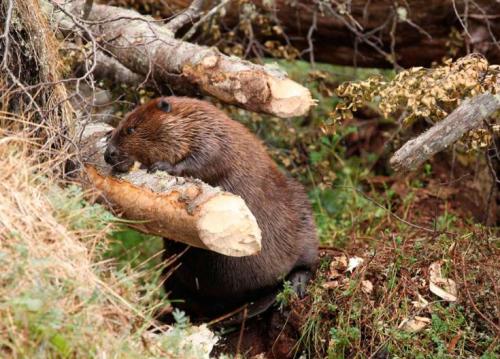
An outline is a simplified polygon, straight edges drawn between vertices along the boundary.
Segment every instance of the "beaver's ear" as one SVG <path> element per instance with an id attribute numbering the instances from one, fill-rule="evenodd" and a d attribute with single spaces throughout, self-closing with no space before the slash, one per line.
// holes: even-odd
<path id="1" fill-rule="evenodd" d="M 168 112 L 167 113 L 171 111 L 171 106 L 170 104 L 167 100 L 163 99 L 162 99 L 158 102 L 157 107 L 157 108 L 164 112 Z"/>

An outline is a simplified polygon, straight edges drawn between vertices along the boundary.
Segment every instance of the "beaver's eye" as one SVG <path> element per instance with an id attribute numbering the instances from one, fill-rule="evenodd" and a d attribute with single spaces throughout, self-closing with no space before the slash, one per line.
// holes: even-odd
<path id="1" fill-rule="evenodd" d="M 133 134 L 135 132 L 135 128 L 131 127 L 127 127 L 129 128 L 126 128 L 126 133 L 129 135 Z"/>
<path id="2" fill-rule="evenodd" d="M 170 103 L 163 99 L 161 99 L 158 103 L 156 107 L 164 112 L 169 112 L 171 111 L 171 107 Z"/>

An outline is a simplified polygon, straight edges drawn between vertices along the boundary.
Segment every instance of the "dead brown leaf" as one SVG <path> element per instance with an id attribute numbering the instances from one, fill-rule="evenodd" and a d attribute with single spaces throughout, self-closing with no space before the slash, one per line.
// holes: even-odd
<path id="1" fill-rule="evenodd" d="M 443 261 L 436 261 L 430 265 L 429 269 L 430 275 L 429 287 L 430 291 L 444 300 L 452 302 L 457 301 L 457 287 L 455 282 L 451 279 L 442 277 L 441 268 Z"/>
<path id="2" fill-rule="evenodd" d="M 399 327 L 408 332 L 416 333 L 421 331 L 422 330 L 431 323 L 431 319 L 426 317 L 416 316 L 412 319 L 409 319 L 403 320 Z"/>

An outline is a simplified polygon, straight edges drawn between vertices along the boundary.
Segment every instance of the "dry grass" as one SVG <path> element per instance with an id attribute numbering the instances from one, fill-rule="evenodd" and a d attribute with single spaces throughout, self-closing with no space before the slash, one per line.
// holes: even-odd
<path id="1" fill-rule="evenodd" d="M 211 334 L 203 328 L 197 331 L 184 324 L 152 336 L 148 331 L 154 323 L 151 315 L 155 306 L 165 305 L 150 293 L 140 296 L 144 291 L 140 279 L 147 274 L 133 269 L 118 270 L 112 261 L 102 259 L 108 245 L 108 235 L 113 226 L 113 217 L 100 206 L 87 204 L 77 186 L 64 183 L 54 176 L 53 166 L 58 167 L 68 157 L 64 155 L 39 163 L 38 148 L 22 132 L 6 131 L 8 121 L 4 117 L 0 140 L 0 261 L 0 357 L 141 357 L 196 358 L 206 356 L 207 349 L 214 343 Z M 187 337 L 192 332 L 203 338 L 195 343 Z"/>
<path id="2" fill-rule="evenodd" d="M 364 258 L 363 264 L 352 273 L 343 272 L 339 275 L 330 268 L 330 261 L 340 255 L 326 248 L 321 268 L 310 291 L 310 301 L 306 307 L 300 309 L 300 317 L 305 318 L 298 347 L 309 357 L 354 358 L 496 358 L 500 350 L 498 325 L 499 309 L 498 285 L 500 278 L 497 261 L 500 257 L 498 229 L 464 221 L 460 212 L 456 212 L 451 207 L 437 218 L 437 229 L 444 232 L 440 234 L 426 233 L 389 217 L 368 226 L 380 228 L 372 236 L 358 227 L 352 229 L 351 240 L 345 249 L 348 257 L 357 256 Z M 443 274 L 455 282 L 458 290 L 456 302 L 448 302 L 429 291 L 430 265 L 439 261 L 443 264 Z M 435 206 L 424 200 L 417 206 L 418 198 L 411 201 L 412 211 L 433 212 Z M 427 320 L 425 327 L 417 330 L 405 328 L 405 323 L 421 317 Z M 371 283 L 373 290 L 367 291 L 363 281 Z M 420 213 L 417 219 L 424 220 L 426 214 Z M 401 213 L 407 212 L 406 208 L 400 208 Z M 417 220 L 409 216 L 409 220 Z"/>
<path id="3" fill-rule="evenodd" d="M 79 186 L 62 181 L 68 159 L 77 160 L 75 113 L 69 101 L 76 93 L 69 93 L 63 81 L 68 70 L 59 55 L 60 43 L 51 29 L 37 0 L 9 1 L 0 4 L 0 28 L 9 30 L 2 38 L 0 84 L 0 240 L 0 357 L 82 357 L 145 358 L 149 357 L 188 358 L 206 357 L 215 340 L 212 333 L 204 327 L 192 327 L 184 320 L 174 327 L 157 328 L 152 316 L 154 311 L 168 304 L 159 293 L 161 286 L 144 278 L 157 278 L 159 269 L 134 268 L 130 265 L 122 265 L 110 257 L 110 232 L 117 226 L 114 217 L 100 206 L 87 203 Z M 9 4 L 13 5 L 12 17 L 7 16 Z M 78 120 L 84 122 L 86 118 L 80 112 Z M 151 328 L 156 329 L 154 334 L 149 333 Z"/>
<path id="4" fill-rule="evenodd" d="M 27 144 L 19 137 L 3 137 L 0 147 L 0 165 L 2 169 L 0 177 L 0 243 L 2 268 L 6 268 L 0 275 L 0 295 L 2 299 L 0 331 L 7 334 L 0 338 L 2 352 L 16 356 L 35 352 L 42 343 L 48 346 L 48 352 L 65 352 L 69 335 L 79 337 L 80 348 L 72 348 L 78 351 L 92 348 L 108 351 L 116 333 L 107 319 L 112 318 L 114 323 L 124 328 L 129 327 L 130 309 L 116 305 L 112 299 L 92 300 L 94 291 L 103 291 L 100 278 L 95 273 L 101 269 L 93 264 L 88 245 L 92 247 L 104 238 L 107 228 L 96 223 L 88 222 L 88 228 L 74 228 L 75 218 L 88 215 L 86 207 L 70 216 L 64 216 L 55 209 L 50 197 L 59 191 L 47 166 L 30 160 Z M 98 338 L 86 336 L 85 329 L 91 327 L 98 329 L 101 334 Z M 62 337 L 58 336 L 60 327 L 70 324 L 77 326 Z M 85 338 L 92 339 L 92 345 L 86 342 Z M 84 240 L 89 238 L 94 238 L 89 242 Z"/>

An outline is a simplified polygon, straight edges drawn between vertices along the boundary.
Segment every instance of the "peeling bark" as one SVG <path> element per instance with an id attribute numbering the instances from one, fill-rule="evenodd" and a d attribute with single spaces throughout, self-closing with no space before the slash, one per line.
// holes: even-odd
<path id="1" fill-rule="evenodd" d="M 210 186 L 198 180 L 171 176 L 164 171 L 151 174 L 139 169 L 117 176 L 111 175 L 111 167 L 104 162 L 103 155 L 106 144 L 106 135 L 113 127 L 100 123 L 88 125 L 83 132 L 81 149 L 85 165 L 84 180 L 88 187 L 96 189 L 102 195 L 104 204 L 121 213 L 124 218 L 135 222 L 129 225 L 142 232 L 161 236 L 193 246 L 209 250 L 229 256 L 241 257 L 258 253 L 261 248 L 261 233 L 255 218 L 241 197 Z"/>
<path id="2" fill-rule="evenodd" d="M 87 20 L 94 22 L 88 25 L 95 38 L 102 39 L 101 46 L 132 72 L 149 77 L 156 82 L 171 86 L 183 87 L 182 82 L 196 86 L 202 93 L 213 96 L 227 103 L 233 104 L 253 111 L 267 113 L 285 118 L 305 115 L 313 104 L 309 90 L 288 78 L 285 73 L 233 57 L 229 57 L 220 53 L 216 48 L 209 48 L 182 41 L 174 38 L 174 34 L 169 29 L 134 11 L 105 5 L 94 5 Z M 82 11 L 83 1 L 75 1 L 66 5 L 66 10 L 77 17 Z M 68 27 L 68 16 L 55 10 L 56 19 Z M 79 31 L 77 27 L 73 26 L 73 31 Z"/>
<path id="3" fill-rule="evenodd" d="M 483 121 L 496 111 L 500 109 L 500 94 L 494 95 L 490 93 L 484 93 L 473 98 L 467 99 L 447 117 L 416 138 L 405 143 L 393 156 L 390 160 L 390 164 L 394 169 L 415 170 L 427 160 L 437 153 L 447 148 L 461 138 L 464 134 L 473 129 L 483 126 Z"/>

